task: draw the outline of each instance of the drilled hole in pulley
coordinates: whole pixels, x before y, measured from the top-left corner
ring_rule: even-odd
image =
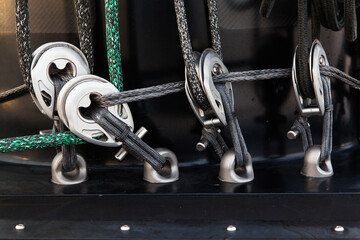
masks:
[[[52,98],[51,97],[47,92],[43,91],[41,91],[41,95],[43,99],[43,100],[45,103],[47,107],[49,107],[51,103]]]
[[[75,70],[71,63],[69,62],[68,62],[63,69],[58,69],[55,63],[51,63],[48,70],[49,75],[52,80],[53,77],[64,76],[69,76],[71,80],[75,75]]]
[[[95,108],[99,107],[99,105],[95,99],[95,98],[99,96],[98,94],[90,94],[90,96],[91,104],[87,107],[81,107],[79,108],[79,112],[81,116],[82,117],[87,120],[88,120],[92,121],[93,119],[91,117],[91,110],[92,112]]]
[[[218,110],[219,108],[222,114],[222,103],[220,101],[216,100],[215,100]]]

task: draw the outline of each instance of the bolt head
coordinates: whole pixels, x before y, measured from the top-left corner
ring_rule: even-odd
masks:
[[[130,226],[128,225],[123,225],[120,227],[121,231],[129,231],[130,230]]]
[[[217,64],[216,63],[213,67],[212,72],[214,75],[217,75],[221,73],[221,67]]]
[[[25,225],[23,224],[17,224],[15,227],[16,230],[24,230],[25,229]]]
[[[346,229],[342,226],[340,225],[336,225],[338,226],[335,226],[333,230],[336,232],[344,232],[345,230]]]
[[[234,225],[229,225],[226,229],[228,232],[232,232],[236,231],[236,227]]]
[[[322,55],[319,60],[320,64],[321,65],[325,65],[325,59]]]

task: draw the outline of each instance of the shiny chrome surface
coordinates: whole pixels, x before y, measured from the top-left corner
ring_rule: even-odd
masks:
[[[91,104],[90,96],[93,94],[100,95],[117,92],[116,87],[106,80],[94,75],[82,75],[74,78],[67,82],[60,92],[58,98],[57,108],[60,118],[69,129],[75,134],[81,138],[91,143],[103,146],[120,146],[119,142],[115,140],[115,137],[108,133],[93,120],[82,112],[80,108],[88,108]],[[134,128],[134,124],[131,112],[128,104],[121,104],[113,106],[107,108],[116,117],[130,126],[132,131]],[[101,136],[105,136],[98,139]]]

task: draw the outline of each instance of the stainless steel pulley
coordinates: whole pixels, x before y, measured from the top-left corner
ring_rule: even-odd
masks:
[[[30,92],[35,103],[41,112],[52,119],[58,119],[54,114],[56,111],[55,87],[52,79],[52,75],[60,72],[74,77],[90,73],[89,66],[85,56],[78,48],[71,44],[64,42],[53,42],[42,45],[33,52],[33,60],[31,66],[31,80],[33,88],[33,92]]]
[[[67,82],[60,92],[58,98],[57,107],[60,118],[64,123],[74,134],[88,142],[103,146],[115,147],[121,145],[116,139],[101,127],[87,115],[85,109],[91,106],[91,95],[96,95],[100,96],[111,93],[118,92],[118,89],[111,83],[104,79],[94,75],[82,75],[74,78]],[[131,112],[128,104],[118,104],[107,108],[112,114],[120,120],[126,123],[131,129],[133,132],[134,124]]]

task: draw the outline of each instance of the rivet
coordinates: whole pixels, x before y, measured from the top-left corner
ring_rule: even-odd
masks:
[[[230,225],[225,229],[229,232],[233,232],[236,231],[236,227],[232,225]]]
[[[121,231],[129,231],[130,230],[130,226],[128,225],[123,225],[120,227]]]
[[[334,227],[334,231],[337,232],[344,232],[345,228],[343,226],[339,225],[338,225]]]
[[[16,230],[24,230],[25,229],[25,225],[23,224],[17,224],[15,227]]]

